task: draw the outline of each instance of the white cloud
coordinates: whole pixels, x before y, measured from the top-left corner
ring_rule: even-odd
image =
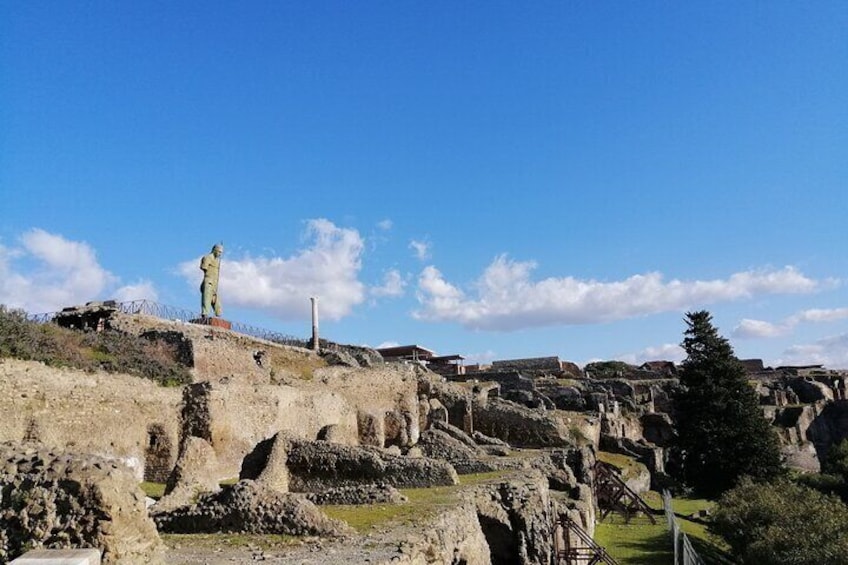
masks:
[[[389,219],[385,219],[377,223],[377,227],[381,230],[386,231],[390,230],[393,226],[393,221]]]
[[[848,318],[848,308],[837,308],[833,309],[810,309],[802,311],[789,318],[793,323],[810,322],[816,323],[821,322],[829,322],[838,320]]]
[[[400,343],[393,341],[385,341],[375,347],[375,349],[380,349],[387,348],[396,347],[400,346]]]
[[[385,272],[383,283],[381,286],[373,287],[370,289],[371,295],[379,297],[398,297],[403,295],[407,283],[403,278],[399,271],[393,269]]]
[[[33,229],[24,233],[19,239],[19,246],[14,248],[0,246],[0,302],[14,308],[20,308],[35,313],[55,311],[67,306],[74,305],[101,298],[104,292],[118,282],[117,278],[98,263],[95,252],[87,243],[72,241],[40,229]]]
[[[490,350],[485,351],[480,353],[471,353],[464,355],[465,360],[464,362],[466,365],[473,364],[487,365],[492,363],[497,357],[497,355],[494,351]]]
[[[773,324],[765,321],[750,319],[742,319],[738,325],[732,331],[733,336],[739,338],[766,338],[777,337],[785,335],[792,329],[785,324]]]
[[[114,291],[111,296],[119,302],[125,302],[137,300],[143,300],[158,301],[158,294],[153,283],[147,280],[142,280],[134,284],[123,286]]]
[[[308,246],[290,258],[274,257],[246,257],[238,259],[223,257],[220,275],[220,292],[224,311],[229,305],[263,310],[281,319],[309,319],[311,310],[309,297],[319,297],[319,315],[324,319],[337,320],[349,314],[354,306],[363,302],[365,297],[365,285],[358,280],[364,243],[357,230],[340,228],[325,219],[308,220],[305,238]],[[179,271],[195,288],[202,279],[198,258],[180,264]]]
[[[791,365],[822,364],[831,369],[848,369],[848,333],[841,334],[820,339],[811,344],[803,344],[795,345],[785,350],[782,358],[775,361],[774,365]]]
[[[640,365],[648,361],[671,361],[679,364],[686,356],[685,350],[679,344],[663,344],[659,346],[648,347],[641,351],[636,353],[630,353],[616,356],[615,359],[635,365]]]
[[[431,256],[431,245],[429,242],[423,241],[412,240],[408,246],[415,251],[415,255],[418,259],[423,261],[429,259]]]
[[[837,321],[848,317],[848,308],[837,308],[833,309],[809,309],[796,313],[775,324],[758,320],[744,319],[733,329],[733,336],[739,338],[767,338],[783,336],[789,334],[798,325],[802,323],[819,323]]]
[[[530,276],[536,263],[514,261],[502,255],[495,258],[472,287],[473,295],[469,296],[458,287],[448,282],[434,266],[427,266],[419,276],[417,297],[422,307],[412,315],[421,320],[457,322],[468,328],[507,331],[530,327],[600,323],[750,297],[763,294],[813,292],[821,284],[807,277],[792,267],[768,271],[749,271],[737,273],[724,280],[698,281],[664,280],[661,273],[636,274],[622,281],[604,282],[563,277],[533,281]]]

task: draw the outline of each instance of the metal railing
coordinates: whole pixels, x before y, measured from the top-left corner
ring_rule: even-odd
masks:
[[[672,505],[672,498],[669,490],[664,490],[662,496],[663,502],[663,506],[669,530],[672,536],[674,547],[674,565],[705,565],[703,561],[694,549],[688,536],[683,532],[674,512]]]
[[[200,315],[192,311],[147,300],[135,300],[126,302],[109,302],[103,303],[103,308],[110,308],[125,314],[141,314],[184,323],[188,323],[200,319]],[[307,348],[310,347],[310,340],[301,339],[293,336],[233,321],[231,329],[235,332],[281,344]],[[64,312],[51,312],[53,313],[32,314],[26,315],[29,320],[40,323],[46,323],[52,321]]]

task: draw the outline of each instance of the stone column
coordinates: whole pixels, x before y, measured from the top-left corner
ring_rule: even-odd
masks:
[[[318,297],[312,297],[310,298],[312,309],[312,349],[316,352],[318,352],[320,348],[319,343],[318,314]]]

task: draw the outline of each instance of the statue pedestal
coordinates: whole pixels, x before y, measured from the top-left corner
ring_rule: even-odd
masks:
[[[230,330],[232,326],[231,322],[221,318],[211,317],[207,317],[205,318],[198,318],[190,320],[190,323],[222,328],[225,329]]]

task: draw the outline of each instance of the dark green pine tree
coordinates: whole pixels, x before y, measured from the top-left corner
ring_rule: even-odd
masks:
[[[683,481],[701,495],[713,498],[736,485],[742,476],[750,476],[755,479],[769,479],[783,473],[778,437],[763,415],[756,393],[748,383],[745,370],[736,357],[728,341],[718,334],[708,311],[686,313],[687,328],[682,345],[687,354],[681,373],[681,390],[676,399],[677,454]]]

